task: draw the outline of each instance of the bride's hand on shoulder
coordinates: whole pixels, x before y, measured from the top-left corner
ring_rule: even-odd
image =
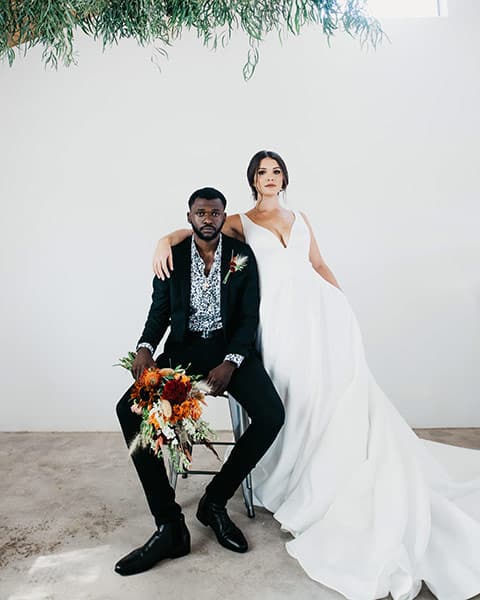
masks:
[[[155,275],[163,281],[165,278],[169,278],[171,273],[174,269],[171,247],[183,241],[188,237],[192,235],[192,231],[187,229],[182,229],[171,233],[163,237],[158,241],[153,258],[152,264]],[[238,214],[227,216],[222,232],[241,241],[245,241],[241,220]]]
[[[171,273],[174,269],[171,247],[183,241],[192,235],[191,229],[180,229],[182,230],[177,230],[163,237],[158,241],[153,258],[152,264],[155,275],[163,281],[165,278],[169,278]]]
[[[162,238],[158,241],[153,258],[153,269],[156,276],[162,280],[170,277],[170,272],[173,271],[173,259],[170,244],[168,238]]]

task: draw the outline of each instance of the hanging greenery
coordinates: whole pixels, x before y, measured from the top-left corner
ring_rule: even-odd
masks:
[[[379,22],[368,14],[365,0],[102,0],[0,0],[0,58],[6,58],[11,66],[18,51],[26,52],[34,46],[43,46],[43,62],[56,68],[59,62],[67,66],[75,62],[74,49],[74,33],[79,30],[103,42],[103,48],[116,44],[123,38],[134,38],[140,45],[154,44],[164,49],[178,39],[184,30],[194,30],[205,46],[214,49],[219,45],[225,46],[235,30],[241,29],[247,34],[250,45],[244,71],[245,80],[251,77],[259,60],[259,44],[269,32],[277,32],[281,38],[286,33],[299,34],[302,28],[312,24],[319,26],[328,39],[339,30],[359,39],[361,44],[370,43],[374,46],[381,40],[383,33]]]

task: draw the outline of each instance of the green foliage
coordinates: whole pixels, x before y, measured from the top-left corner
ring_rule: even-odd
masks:
[[[120,366],[131,372],[133,364],[133,363],[136,357],[136,352],[129,351],[126,357],[122,357],[117,360],[120,361],[112,366]]]
[[[154,44],[161,47],[161,53],[182,35],[183,30],[194,30],[204,45],[212,49],[226,45],[235,30],[243,30],[249,38],[249,51],[243,71],[246,80],[252,76],[259,59],[259,44],[270,32],[277,32],[281,38],[286,33],[298,35],[304,27],[313,24],[319,26],[328,39],[340,30],[359,39],[362,44],[371,43],[374,47],[382,38],[383,32],[378,21],[367,14],[365,0],[117,0],[0,0],[0,57],[13,64],[16,50],[25,52],[37,45],[43,47],[43,62],[56,68],[59,62],[67,66],[75,62],[74,47],[74,32],[79,29],[88,35],[101,40],[104,48],[116,44],[123,38],[133,38],[141,45]]]
[[[249,51],[243,71],[246,80],[252,76],[259,59],[259,44],[269,32],[277,32],[281,37],[288,32],[297,36],[303,27],[313,24],[319,25],[328,39],[340,30],[358,38],[362,44],[368,42],[375,46],[382,39],[383,33],[380,23],[367,13],[365,0],[148,0],[0,0],[0,57],[13,64],[15,56],[14,47],[20,43],[24,52],[35,46],[43,46],[43,62],[56,68],[60,62],[67,66],[75,62],[74,47],[74,32],[79,29],[88,35],[101,40],[104,48],[116,44],[123,38],[134,38],[140,45],[154,44],[162,47],[161,52],[179,38],[184,30],[194,30],[204,45],[212,49],[226,45],[235,30],[243,30],[249,38]]]

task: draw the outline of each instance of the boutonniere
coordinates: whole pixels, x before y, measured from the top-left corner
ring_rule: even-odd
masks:
[[[226,275],[223,280],[223,284],[226,284],[230,275],[245,268],[247,264],[248,260],[248,256],[243,255],[239,254],[235,255],[232,250],[232,256],[230,260],[228,270]]]

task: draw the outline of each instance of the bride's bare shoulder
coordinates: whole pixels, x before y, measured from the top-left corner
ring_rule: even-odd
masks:
[[[235,214],[231,215],[228,215],[223,226],[222,230],[224,234],[230,236],[243,242],[245,242],[245,238],[242,224],[241,219],[239,214]]]

